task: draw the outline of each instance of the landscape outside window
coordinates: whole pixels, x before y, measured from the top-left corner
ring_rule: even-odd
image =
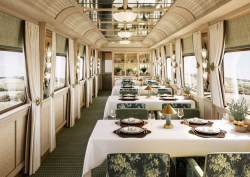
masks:
[[[79,80],[83,80],[83,58],[80,58],[80,67],[79,76]]]
[[[167,58],[167,75],[169,80],[171,80],[171,62],[170,58]]]
[[[190,88],[195,89],[197,88],[197,71],[196,64],[197,64],[195,56],[185,56],[183,60],[184,62],[184,74],[185,86]]]
[[[5,51],[0,51],[0,104],[0,112],[4,110],[22,103],[24,101],[25,97],[25,78],[26,74],[25,67],[25,59],[23,53],[19,52]]]
[[[56,56],[56,61],[55,78],[55,90],[58,89],[62,88],[66,86],[66,57],[64,56]]]
[[[230,52],[225,54],[224,59],[224,76],[225,96],[226,102],[230,104],[233,98],[237,100],[240,99],[245,98],[248,105],[248,110],[250,110],[250,51],[241,51],[237,52]]]

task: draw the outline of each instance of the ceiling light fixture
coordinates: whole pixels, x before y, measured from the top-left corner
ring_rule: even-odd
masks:
[[[124,31],[126,32],[118,32],[118,36],[122,38],[128,38],[132,36],[132,32],[128,32]]]
[[[127,0],[123,0],[123,6],[118,8],[119,9],[117,10],[121,12],[114,13],[113,16],[116,21],[123,22],[131,22],[135,20],[137,16],[137,14],[132,12],[131,13],[132,9],[131,7],[128,7]]]
[[[121,43],[119,44],[130,44],[130,41],[123,40],[119,42]]]

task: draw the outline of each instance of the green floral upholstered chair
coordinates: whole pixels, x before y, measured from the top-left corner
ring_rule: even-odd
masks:
[[[198,117],[199,119],[200,115],[200,111],[199,109],[189,108],[183,108],[184,113],[184,117],[183,115],[182,119],[187,118],[191,118]],[[171,117],[172,120],[180,120],[180,118],[176,115],[178,114],[172,114]],[[157,117],[160,116],[160,111],[157,111]],[[174,108],[177,113],[178,109],[179,108]],[[163,106],[162,110],[164,108]]]
[[[158,87],[159,83],[157,82],[148,82],[148,85],[152,86],[153,85],[157,85]],[[143,85],[146,86],[147,85],[144,81]]]
[[[149,114],[147,109],[137,108],[126,108],[124,109],[120,108],[122,109],[117,109],[116,112],[116,118],[119,119],[123,119],[133,117],[133,118],[144,119],[148,119],[148,114]]]
[[[165,94],[172,95],[172,93],[171,89],[167,89],[161,88],[162,89],[158,89],[158,93],[161,94]]]
[[[206,156],[204,171],[199,166],[193,158],[186,158],[187,160],[187,177],[250,177],[250,153],[211,153]]]
[[[164,103],[163,105],[162,103],[162,109],[166,106],[168,105],[166,104],[168,104],[173,108],[191,108],[191,104],[189,103]]]
[[[126,108],[138,108],[145,109],[146,108],[146,104],[144,103],[118,103],[117,105],[117,109]]]
[[[107,177],[169,177],[170,165],[170,158],[169,154],[157,153],[118,153],[116,154],[108,154],[107,157],[107,164],[108,168]]]
[[[138,94],[138,89],[135,89],[128,88],[124,89],[120,89],[120,94],[124,95],[125,94],[134,94],[132,95]]]

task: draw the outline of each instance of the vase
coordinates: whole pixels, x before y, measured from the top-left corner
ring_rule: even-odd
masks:
[[[184,98],[185,100],[189,100],[190,98],[190,96],[184,96]]]
[[[248,129],[248,127],[238,126],[240,125],[234,125],[235,127],[235,131],[241,133],[246,133]]]
[[[129,76],[132,74],[129,72],[126,74]]]
[[[143,61],[143,63],[146,63],[146,61]]]
[[[147,75],[145,74],[147,73],[143,72],[143,76]]]

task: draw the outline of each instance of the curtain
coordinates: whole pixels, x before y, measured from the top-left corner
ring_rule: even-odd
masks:
[[[176,70],[177,74],[177,87],[182,88],[183,86],[182,68],[182,52],[181,39],[177,39],[179,40],[176,40],[175,45],[176,50],[175,51],[176,61],[178,65]]]
[[[221,21],[209,27],[210,39],[210,62],[211,66],[210,67],[211,71],[212,91],[212,96],[213,104],[220,107],[224,107],[225,105],[224,87],[222,81],[221,73],[220,68],[224,55],[224,51],[225,43],[224,39],[225,35],[224,30],[224,21]]]
[[[97,72],[98,74],[97,67],[98,55],[97,51],[98,53],[98,50],[95,50],[94,61],[94,66],[95,80],[95,94],[94,92],[95,96],[96,97],[97,97],[98,91],[98,81]]]
[[[90,107],[89,106],[89,101],[90,103],[89,96],[90,92],[89,87],[90,83],[89,78],[90,77],[89,72],[90,72],[89,69],[90,65],[89,67],[89,56],[90,58],[89,53],[89,46],[86,46],[86,50],[84,51],[86,51],[85,56],[85,68],[86,84],[86,108]]]
[[[197,96],[201,98],[203,98],[203,79],[202,75],[203,77],[202,66],[202,58],[201,54],[202,50],[201,31],[200,31],[193,33],[193,43],[194,51],[197,63]]]
[[[156,57],[156,50],[153,50],[153,76],[156,76],[157,74],[157,70]]]
[[[173,51],[172,44],[171,42],[169,46],[170,54],[170,60],[172,64],[173,61]],[[171,84],[174,85],[174,71],[173,73],[174,66],[171,66]]]
[[[56,60],[56,34],[54,31],[52,34],[52,53],[51,70],[51,77],[50,81],[51,95],[51,111],[50,128],[50,152],[51,152],[55,149],[56,145],[55,127],[55,117],[54,100],[54,82],[55,78]]]
[[[68,44],[69,48],[68,53],[69,69],[69,73],[70,89],[70,115],[69,126],[72,127],[73,127],[75,122],[74,118],[75,120],[74,108],[75,104],[74,106],[74,89],[75,85],[74,68],[74,46],[73,41],[72,39],[68,39],[69,41],[69,46]]]
[[[161,65],[162,69],[162,79],[165,83],[166,77],[165,79],[166,73],[166,61],[165,57],[166,59],[165,55],[166,57],[165,52],[165,48],[163,45],[161,48],[161,53],[162,67]]]
[[[39,26],[27,21],[25,21],[25,48],[26,64],[28,81],[28,85],[27,92],[31,101],[31,111],[30,116],[31,116],[30,139],[30,147],[29,170],[29,175],[30,175],[34,174],[39,167],[40,165],[40,160],[41,156],[40,151],[40,104],[41,100],[40,95],[40,70],[39,47]]]

